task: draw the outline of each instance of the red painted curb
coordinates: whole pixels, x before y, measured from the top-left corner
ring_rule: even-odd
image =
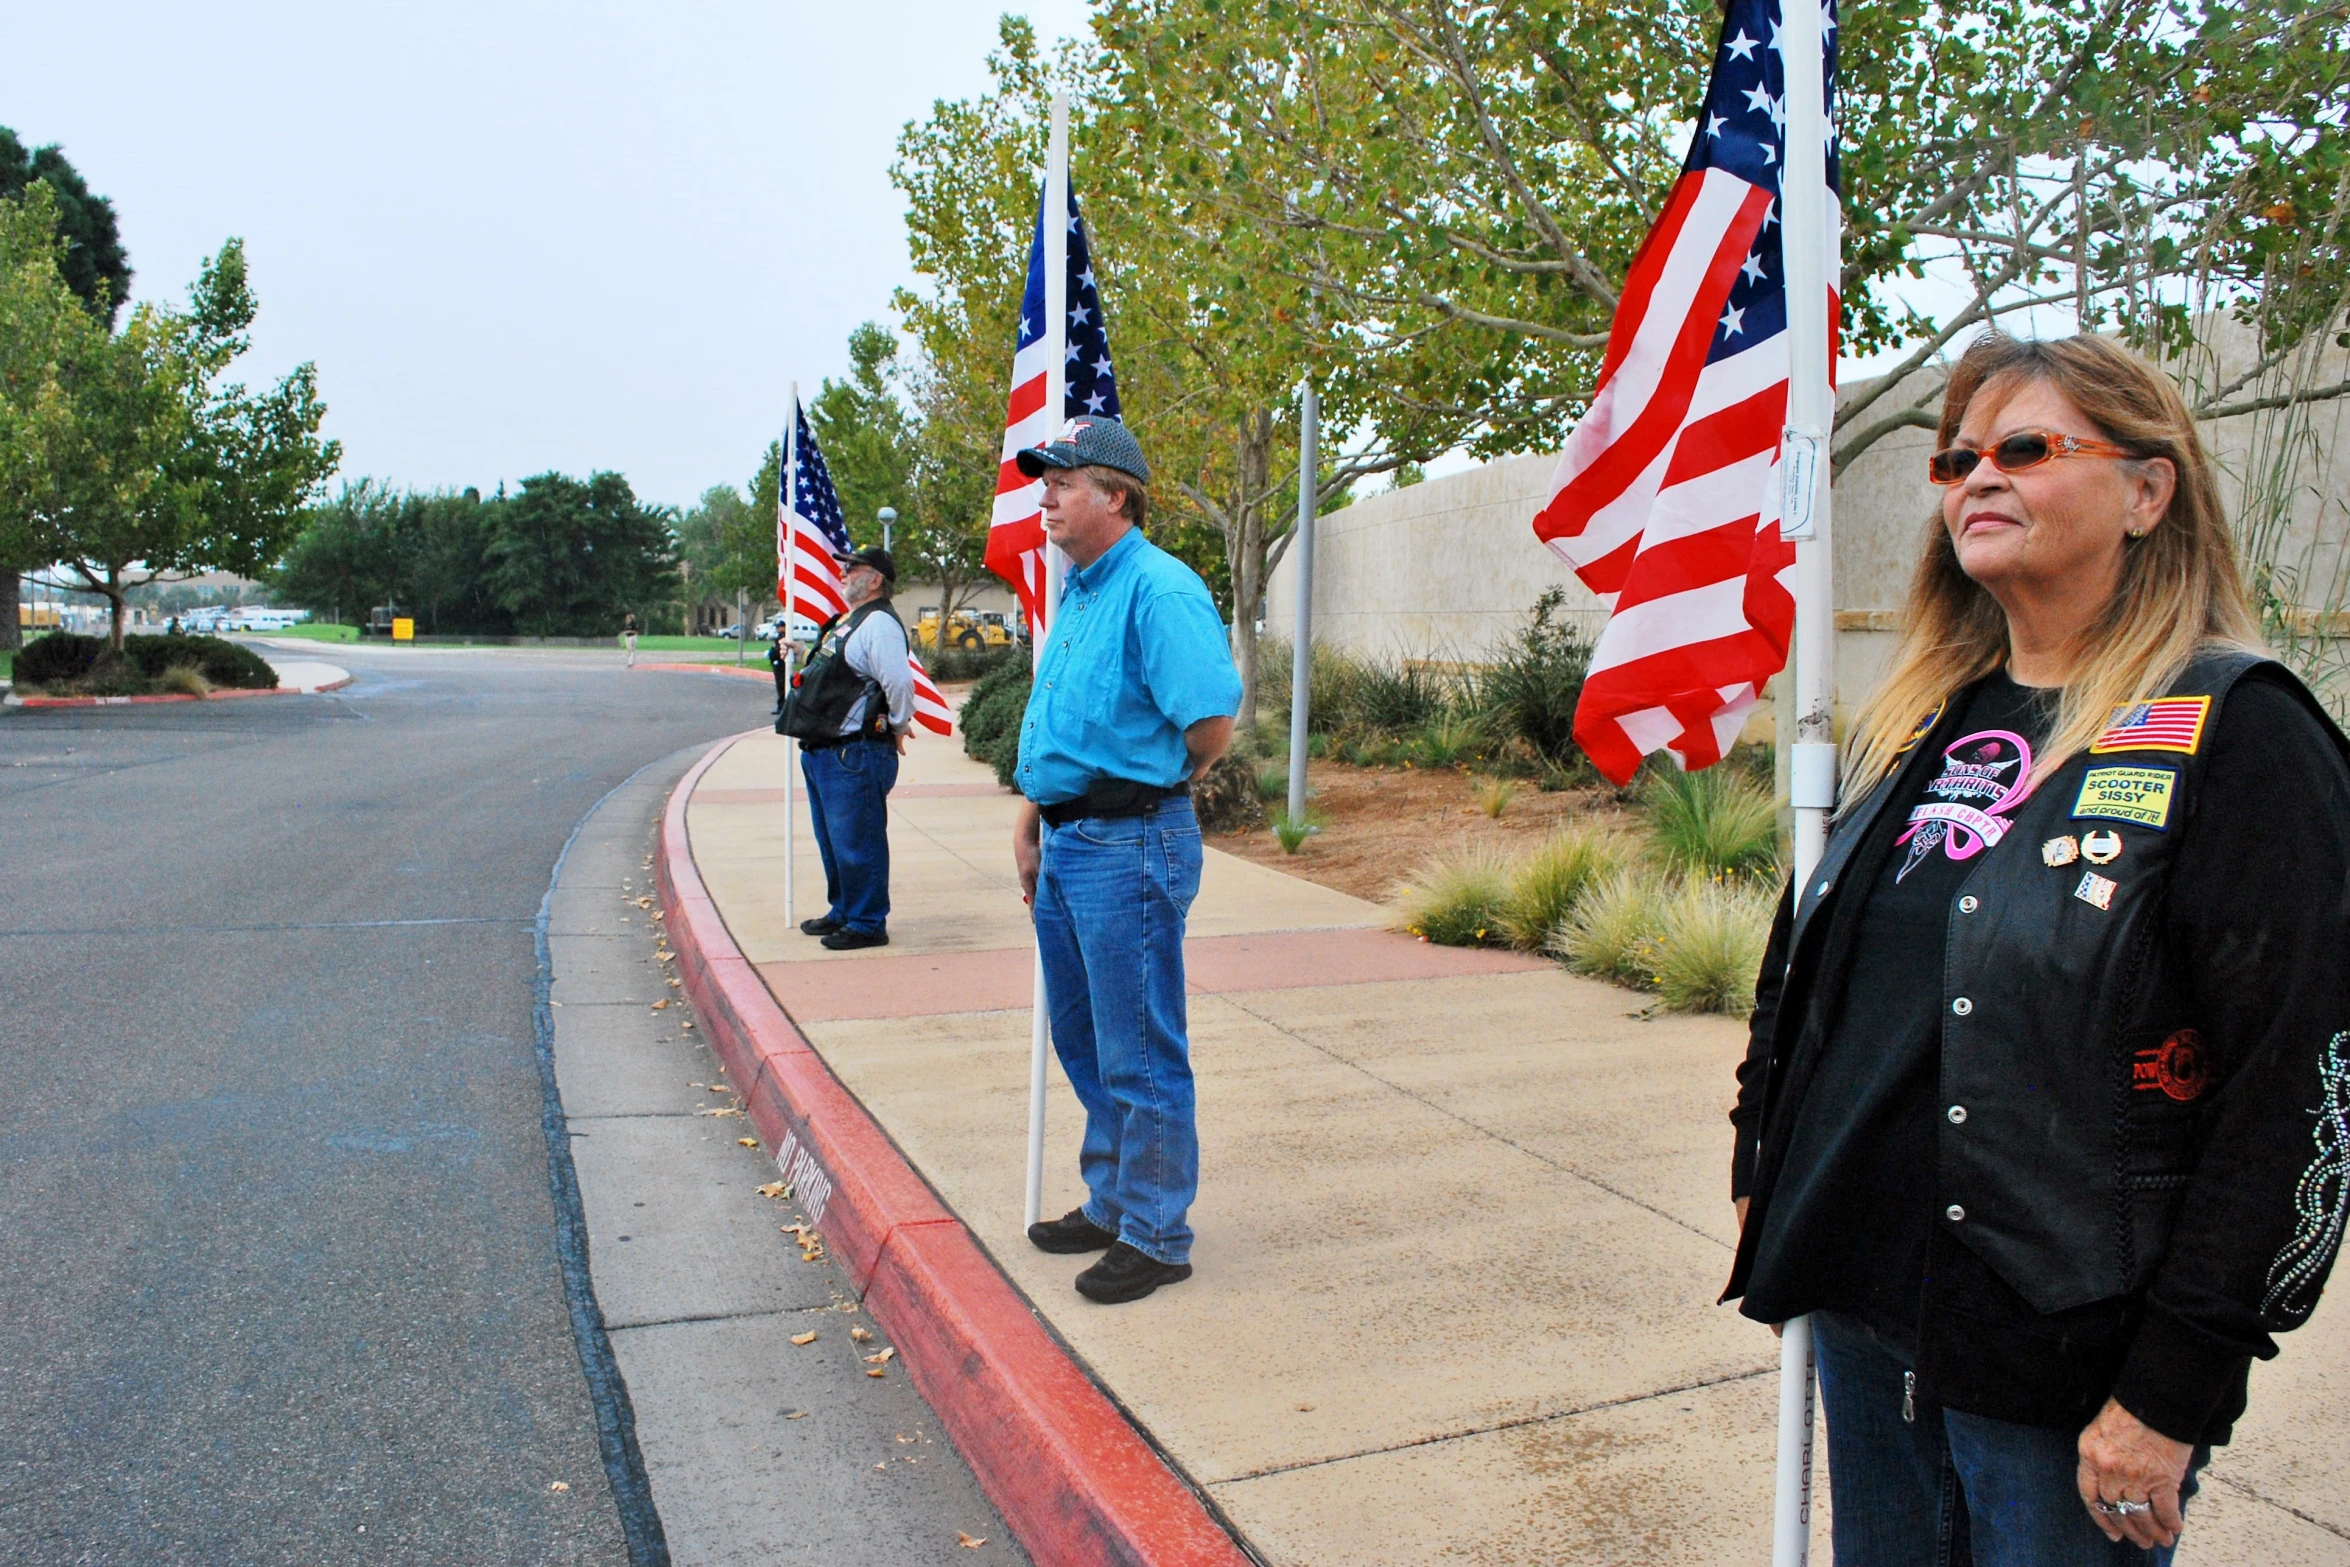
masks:
[[[1023,1547],[1044,1567],[1248,1567],[1249,1557],[1040,1322],[1023,1297],[807,1043],[728,933],[693,861],[685,814],[694,786],[740,735],[716,745],[679,781],[665,809],[656,877],[668,935],[690,998],[735,1083],[746,1086],[753,1124],[897,1348],[901,1362]]]
[[[10,704],[31,708],[52,708],[130,705],[218,700],[234,698],[308,694],[293,689],[292,688],[243,689],[229,688],[216,690],[203,697],[182,693],[163,693],[121,696],[85,696],[63,697],[44,696],[8,697]],[[331,686],[319,689],[336,689]]]

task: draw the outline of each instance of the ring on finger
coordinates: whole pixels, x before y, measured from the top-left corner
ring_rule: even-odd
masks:
[[[2152,1511],[2151,1503],[2147,1501],[2126,1499],[2119,1499],[2109,1502],[2101,1499],[2092,1505],[2101,1514],[2113,1517],[2128,1517]]]

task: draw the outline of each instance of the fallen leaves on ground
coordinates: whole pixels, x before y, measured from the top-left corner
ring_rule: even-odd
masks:
[[[696,1116],[719,1118],[740,1117],[746,1113],[744,1107],[739,1105],[705,1108],[695,1111]]]
[[[760,1146],[758,1139],[746,1136],[737,1139],[739,1146],[756,1149]]]
[[[894,1347],[886,1347],[877,1353],[863,1357],[867,1364],[882,1365],[894,1358]]]
[[[884,1368],[875,1367],[867,1370],[865,1374],[870,1378],[885,1379],[886,1375]]]
[[[651,1005],[650,1010],[657,1011],[665,1009],[671,1005],[671,998],[664,998]]]
[[[958,1531],[958,1543],[965,1548],[976,1549],[982,1547],[986,1542],[985,1537],[975,1537],[964,1532]]]
[[[756,1188],[756,1193],[763,1197],[778,1199],[789,1197],[791,1187],[781,1180],[762,1185]]]
[[[810,1411],[804,1410],[795,1410],[786,1413],[785,1418],[788,1420],[795,1420],[807,1417]]]
[[[681,987],[682,982],[680,978],[672,977],[665,982],[671,987]]]
[[[549,1488],[551,1492],[560,1494],[569,1492],[571,1488],[568,1483],[560,1481],[550,1483]]]
[[[858,1342],[869,1342],[873,1337],[872,1333],[861,1325],[851,1327],[851,1337]]]
[[[649,896],[641,896],[632,901],[641,909],[649,909],[653,907],[655,900]]]
[[[790,1341],[796,1345],[804,1345],[814,1342],[818,1337],[817,1331],[812,1330],[805,1333],[792,1336]]]

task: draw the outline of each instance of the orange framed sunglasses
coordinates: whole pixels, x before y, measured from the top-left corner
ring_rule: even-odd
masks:
[[[2109,442],[2046,431],[2019,431],[2004,437],[1987,450],[1953,446],[1933,453],[1928,462],[1930,482],[1945,486],[1962,482],[1987,458],[2001,473],[2015,473],[2055,459],[2076,456],[2128,457],[2133,454]]]

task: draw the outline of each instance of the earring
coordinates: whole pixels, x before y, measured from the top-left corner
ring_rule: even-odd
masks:
[[[2126,537],[2130,540],[2134,541],[2142,539],[2145,535],[2145,530],[2127,530]]]

